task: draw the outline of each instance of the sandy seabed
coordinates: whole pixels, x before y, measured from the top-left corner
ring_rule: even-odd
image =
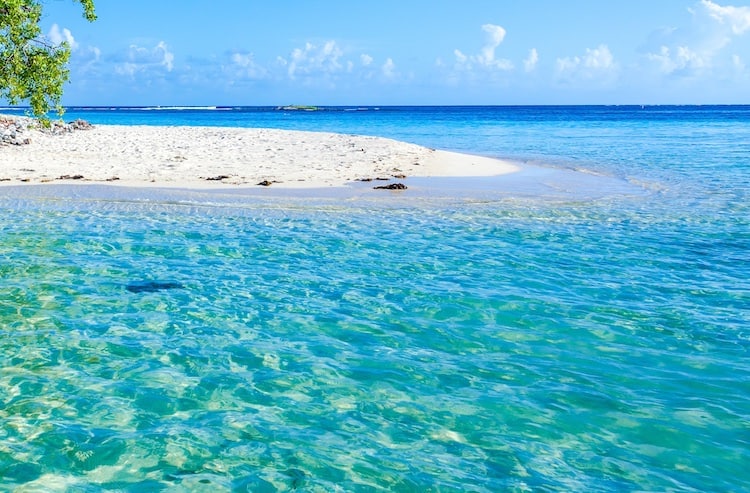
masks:
[[[254,187],[261,183],[275,187],[298,188],[342,187],[358,180],[373,180],[373,185],[395,183],[407,177],[472,177],[501,175],[517,171],[518,167],[509,162],[490,158],[436,150],[408,143],[376,137],[317,132],[217,127],[179,127],[97,125],[90,129],[55,135],[34,131],[27,131],[31,144],[0,146],[0,184],[10,185],[52,183],[102,183],[139,187],[150,186],[201,189],[209,188]]]

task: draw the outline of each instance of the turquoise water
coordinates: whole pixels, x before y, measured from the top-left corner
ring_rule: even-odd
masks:
[[[750,265],[750,108],[442,108],[296,114],[269,111],[107,112],[106,117],[126,124],[158,122],[259,125],[378,134],[438,147],[511,158],[556,169],[584,171],[588,181],[602,177],[600,195],[578,194],[572,179],[565,198],[504,192],[493,199],[336,200],[149,193],[114,195],[106,189],[0,188],[0,491],[737,491],[750,489]],[[613,180],[637,189],[639,193],[609,193]],[[81,113],[94,122],[102,111]]]

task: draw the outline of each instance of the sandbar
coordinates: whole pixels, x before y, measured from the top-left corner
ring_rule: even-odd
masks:
[[[122,186],[197,189],[226,189],[242,187],[307,188],[345,187],[365,183],[375,186],[397,182],[408,177],[492,177],[516,172],[520,169],[516,164],[503,160],[439,150],[381,137],[258,128],[163,126],[96,125],[91,128],[54,135],[28,129],[29,145],[0,145],[0,185],[87,183]]]

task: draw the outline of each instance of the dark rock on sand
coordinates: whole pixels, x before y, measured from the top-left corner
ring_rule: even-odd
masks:
[[[401,183],[393,183],[387,185],[372,187],[375,189],[396,190],[406,190],[407,186]]]
[[[29,117],[6,115],[0,115],[0,145],[27,145],[31,143],[31,138],[27,135],[30,130],[38,130],[47,134],[58,135],[71,132],[77,130],[87,130],[93,127],[91,124],[84,120],[79,119],[69,123],[65,123],[61,121],[51,121],[47,126],[40,124],[38,120]]]
[[[72,130],[88,130],[92,128],[94,126],[87,121],[82,119],[78,119],[76,120],[71,122],[66,125]]]

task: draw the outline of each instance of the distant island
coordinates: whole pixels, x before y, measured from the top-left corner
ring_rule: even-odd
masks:
[[[316,106],[300,105],[288,105],[286,106],[281,106],[276,108],[277,110],[292,111],[319,111],[322,109]]]

